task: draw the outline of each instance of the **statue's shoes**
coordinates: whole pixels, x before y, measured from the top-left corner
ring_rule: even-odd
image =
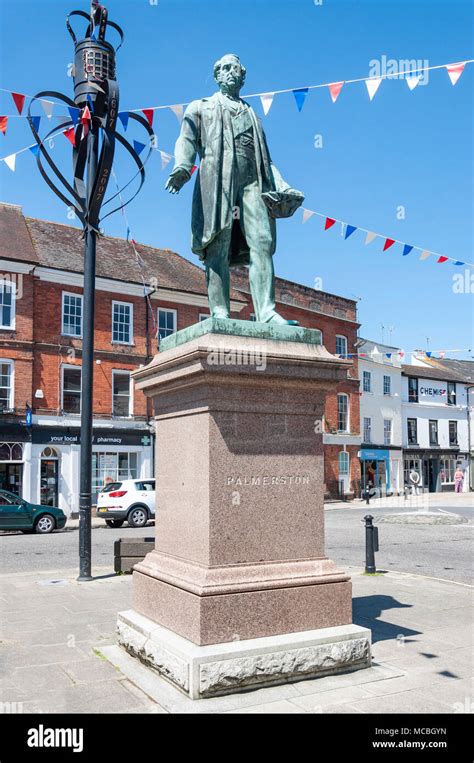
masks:
[[[268,323],[273,323],[281,325],[299,326],[299,322],[295,320],[287,320],[277,313],[276,313],[269,319]]]

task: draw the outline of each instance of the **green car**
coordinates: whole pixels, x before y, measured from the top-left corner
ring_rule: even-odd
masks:
[[[40,534],[45,534],[50,533],[54,530],[64,528],[67,518],[63,511],[58,508],[33,504],[8,491],[2,489],[0,492],[0,530],[20,530],[24,532],[33,531]]]

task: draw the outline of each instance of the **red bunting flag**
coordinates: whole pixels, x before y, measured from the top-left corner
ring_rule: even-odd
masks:
[[[336,220],[328,217],[326,217],[325,225],[324,230],[328,230],[330,228],[335,224]]]
[[[84,138],[88,135],[89,127],[89,123],[91,120],[91,114],[88,106],[86,105],[83,110],[81,117],[81,122],[83,127],[82,138]]]
[[[466,63],[459,63],[455,64],[451,64],[446,66],[450,80],[453,86],[457,83],[464,69]]]
[[[63,133],[68,140],[70,141],[74,148],[75,147],[76,147],[75,135],[75,131],[73,127],[69,129],[64,131]]]
[[[344,84],[344,81],[342,81],[338,82],[330,83],[328,86],[333,103],[336,102],[338,96]]]
[[[191,177],[197,169],[197,165],[193,165],[192,169],[191,170]]]
[[[446,262],[449,258],[445,256],[440,256],[437,261],[437,263],[442,263]]]
[[[395,242],[395,240],[388,238],[386,238],[383,249],[383,251],[385,251],[391,247]]]
[[[6,132],[8,120],[8,117],[6,116],[0,116],[0,130],[5,136]]]
[[[22,112],[25,99],[25,95],[18,93],[12,92],[12,97],[14,101],[17,108],[19,114],[21,115]]]
[[[154,113],[154,109],[143,109],[142,111],[147,120],[149,124],[150,128],[152,128],[153,124]]]

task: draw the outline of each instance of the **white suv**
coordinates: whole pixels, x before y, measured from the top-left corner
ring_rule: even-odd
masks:
[[[98,494],[97,509],[97,517],[104,518],[108,527],[120,528],[126,520],[131,527],[142,527],[146,525],[149,519],[155,517],[155,479],[145,479],[143,480],[128,480],[110,483]]]

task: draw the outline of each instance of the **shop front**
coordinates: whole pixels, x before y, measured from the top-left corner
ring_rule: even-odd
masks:
[[[362,449],[359,454],[361,465],[361,479],[362,491],[368,485],[372,486],[377,497],[395,494],[400,494],[402,490],[401,479],[401,472],[402,454],[401,450],[385,448],[371,448],[369,449]]]
[[[25,484],[27,475],[27,463],[30,446],[30,433],[28,428],[24,424],[18,423],[7,423],[0,422],[0,488],[11,492],[21,497],[24,497]]]
[[[77,515],[79,500],[80,453],[80,429],[73,427],[49,427],[35,426],[32,435],[31,476],[30,497],[22,496],[29,500],[44,505],[58,506],[69,516]],[[153,444],[148,428],[137,429],[94,429],[92,460],[92,504],[96,503],[98,493],[107,482],[138,478],[148,478],[153,476]]]
[[[434,451],[425,450],[413,453],[406,450],[404,461],[404,475],[406,484],[410,484],[409,476],[411,471],[415,471],[420,477],[418,485],[423,492],[452,492],[455,488],[455,472],[459,468],[464,472],[463,490],[468,490],[468,459],[467,454],[455,453],[451,451]]]

